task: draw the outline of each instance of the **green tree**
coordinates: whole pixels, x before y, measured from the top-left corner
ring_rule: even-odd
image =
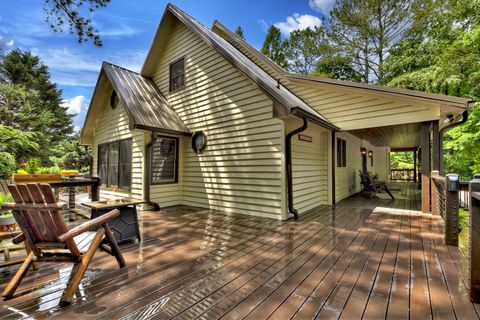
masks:
[[[10,153],[16,161],[19,162],[39,155],[40,151],[40,143],[42,140],[41,134],[33,132],[28,132],[16,129],[12,127],[0,125],[0,152]]]
[[[83,146],[79,146],[78,142],[79,140],[79,134],[77,133],[71,137],[62,141],[51,150],[49,159],[51,163],[64,169],[73,169],[78,170],[83,173],[88,173],[91,160],[91,154],[90,149]]]
[[[20,124],[5,122],[0,122],[2,124],[14,126],[22,130],[34,130],[43,133],[48,140],[50,144],[56,143],[72,133],[73,129],[72,115],[68,114],[67,108],[62,106],[62,93],[50,79],[48,67],[42,64],[38,56],[17,49],[12,51],[5,55],[0,63],[0,77],[4,83],[1,88],[0,95],[0,119],[4,119],[13,116],[23,119],[24,123]],[[26,104],[21,106],[22,102]]]
[[[384,60],[388,56],[390,49],[405,39],[416,36],[418,31],[427,23],[429,14],[434,8],[430,0],[338,0],[330,13],[330,30],[329,34],[335,45],[342,52],[342,56],[347,57],[352,63],[354,68],[362,77],[363,82],[373,82],[382,81],[384,74]]]
[[[468,1],[454,1],[442,2],[442,7],[436,13],[421,39],[406,39],[395,48],[385,62],[386,75],[385,80],[386,85],[443,94],[480,99],[480,0]],[[447,131],[445,135],[444,150],[446,165],[444,169],[448,172],[457,172],[465,179],[471,179],[472,174],[480,171],[480,107],[477,103],[469,113],[469,118],[466,124]]]
[[[246,40],[244,35],[244,31],[241,26],[238,26],[235,31],[235,34],[241,38],[241,39]]]
[[[84,15],[92,14],[100,8],[105,7],[110,3],[110,0],[45,0],[44,10],[46,17],[46,21],[52,30],[56,32],[62,32],[67,29],[70,34],[75,34],[79,43],[85,42],[90,40],[95,45],[101,47],[102,45],[102,41],[98,30],[94,28],[92,21]]]
[[[312,28],[308,28],[301,30],[295,30],[290,34],[290,38],[284,41],[283,45],[286,59],[288,64],[288,70],[295,73],[306,74],[312,73],[319,58],[330,52],[331,48],[328,42],[325,30],[321,27]]]
[[[288,66],[285,55],[285,50],[284,45],[281,38],[281,34],[280,30],[276,27],[272,25],[268,30],[267,34],[262,47],[261,52],[268,57],[282,68],[287,69]]]
[[[338,55],[329,55],[319,59],[316,65],[313,74],[319,76],[335,79],[352,81],[359,82],[362,80],[362,76],[353,68],[351,60],[345,57]]]

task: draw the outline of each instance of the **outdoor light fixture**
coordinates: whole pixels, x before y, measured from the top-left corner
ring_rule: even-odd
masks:
[[[373,157],[373,151],[371,150],[369,151],[368,152],[368,157],[371,158]]]
[[[361,153],[362,155],[366,155],[367,153],[367,152],[366,148],[360,148]]]
[[[192,148],[194,151],[194,152],[198,154],[204,152],[202,151],[206,148],[207,142],[207,138],[206,134],[202,131],[198,131],[194,133],[192,137]]]
[[[447,114],[445,119],[444,122],[446,124],[453,122],[454,118],[453,114],[449,113],[451,114]]]

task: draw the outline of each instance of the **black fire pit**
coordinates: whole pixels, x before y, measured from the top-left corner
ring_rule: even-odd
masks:
[[[108,223],[109,226],[116,240],[119,244],[129,241],[133,241],[137,240],[140,241],[140,236],[136,206],[145,202],[133,200],[134,199],[118,199],[114,200],[96,201],[81,204],[91,209],[91,219],[95,218],[112,210],[117,209],[120,211],[120,215]]]

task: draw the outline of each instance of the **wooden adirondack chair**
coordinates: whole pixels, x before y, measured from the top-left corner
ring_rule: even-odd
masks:
[[[382,191],[384,191],[393,199],[391,200],[395,200],[395,198],[387,186],[385,181],[374,181],[372,177],[370,176],[368,172],[364,172],[360,169],[361,183],[363,187],[363,188],[362,192],[365,194],[369,194],[371,199],[372,198],[378,193]]]
[[[70,303],[92,258],[98,247],[115,257],[120,267],[125,266],[125,261],[110,229],[107,222],[119,215],[119,210],[113,210],[108,213],[86,222],[81,225],[69,230],[62,217],[61,212],[64,206],[57,201],[49,184],[21,184],[17,185],[9,185],[8,188],[16,203],[7,204],[6,207],[13,210],[15,218],[22,231],[21,235],[14,239],[16,243],[25,241],[29,254],[22,265],[3,292],[3,297],[7,299],[13,297],[16,290],[33,263],[40,262],[70,262],[74,263],[68,283],[60,302],[62,306]],[[98,231],[90,231],[96,227]]]

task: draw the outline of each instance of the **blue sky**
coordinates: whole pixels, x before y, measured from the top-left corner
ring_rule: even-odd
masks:
[[[100,9],[91,16],[96,28],[100,30],[103,42],[103,48],[96,48],[90,43],[78,44],[74,35],[53,32],[44,21],[43,0],[25,0],[21,1],[5,0],[0,3],[0,47],[7,51],[13,48],[29,50],[38,55],[50,69],[53,80],[63,92],[64,102],[69,108],[70,112],[76,114],[75,121],[77,128],[82,126],[102,61],[108,61],[135,71],[139,71],[166,5],[169,1],[155,0],[112,0],[108,7]],[[232,30],[240,25],[244,30],[247,41],[257,48],[261,47],[268,27],[274,23],[286,35],[293,30],[321,24],[321,18],[327,16],[335,0],[246,0],[242,1],[214,0],[177,0],[172,2],[201,22],[210,27],[215,18]]]

